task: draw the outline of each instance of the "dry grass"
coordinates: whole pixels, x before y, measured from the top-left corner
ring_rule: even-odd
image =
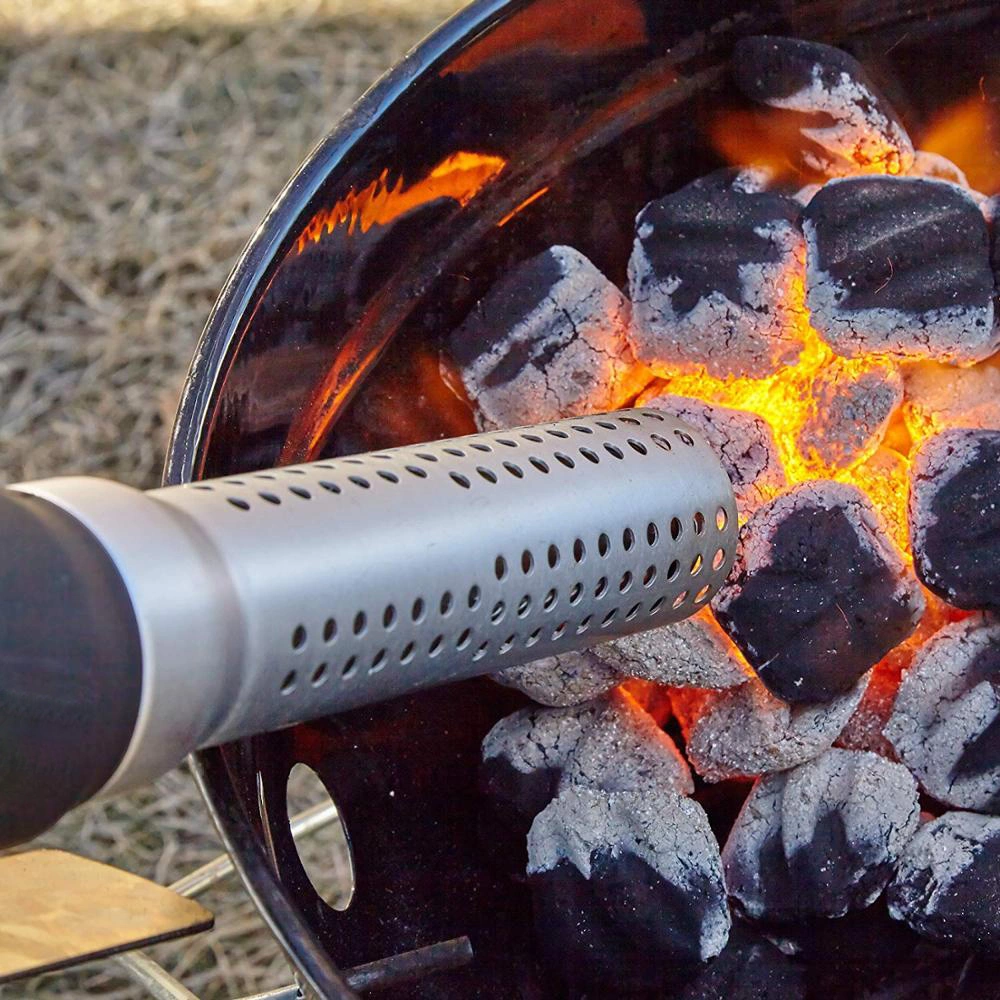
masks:
[[[384,69],[459,4],[454,0],[216,0],[5,0],[0,7],[0,481],[72,472],[107,474],[141,487],[155,484],[162,461],[167,428],[195,340],[235,257],[281,186],[311,146]],[[178,771],[151,788],[118,800],[86,806],[67,819],[43,840],[167,882],[210,858],[219,848],[189,776]],[[162,946],[154,953],[201,997],[228,997],[289,982],[290,974],[245,897],[232,883],[205,898],[220,917],[217,931],[185,943]],[[1,989],[3,997],[83,996],[90,992],[121,998],[143,996],[103,966]],[[335,865],[331,834],[309,848]]]

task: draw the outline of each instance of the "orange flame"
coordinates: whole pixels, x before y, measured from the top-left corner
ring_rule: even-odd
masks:
[[[325,235],[345,225],[349,235],[358,230],[364,234],[374,226],[387,224],[409,211],[440,198],[452,198],[464,207],[481,189],[504,169],[507,160],[497,156],[459,150],[445,158],[425,177],[407,187],[402,175],[390,184],[388,167],[377,178],[359,192],[353,190],[331,207],[318,211],[304,228],[295,245],[296,251],[300,253],[311,243],[318,242]]]
[[[964,171],[972,188],[990,196],[1000,191],[1000,151],[997,140],[1000,128],[991,106],[986,100],[984,94],[978,93],[944,110],[931,124],[921,143],[921,149],[947,157]]]

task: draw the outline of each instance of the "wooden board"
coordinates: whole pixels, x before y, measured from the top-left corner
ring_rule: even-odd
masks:
[[[166,888],[118,869],[61,851],[41,850],[0,857],[0,983],[65,967],[209,929],[214,923],[213,915],[201,905]]]

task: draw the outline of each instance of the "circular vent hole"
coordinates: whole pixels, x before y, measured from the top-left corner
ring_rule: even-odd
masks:
[[[609,430],[617,430],[617,426],[613,423],[607,420],[598,420],[596,422],[598,426],[604,429]]]
[[[440,653],[443,646],[444,638],[442,635],[437,635],[432,641],[428,649],[428,653],[430,657],[435,657]]]
[[[596,599],[602,599],[607,592],[608,588],[608,581],[606,577],[601,577],[596,584],[594,595]]]
[[[646,570],[643,579],[643,586],[648,587],[652,586],[656,579],[658,574],[655,565],[650,565]]]
[[[414,602],[411,609],[411,618],[414,623],[420,623],[424,619],[426,611],[426,604],[423,598],[418,597]]]
[[[728,514],[725,509],[720,507],[716,513],[716,522],[717,530],[721,532],[727,527],[729,520]]]
[[[388,631],[395,627],[397,619],[397,612],[394,606],[390,604],[385,609],[383,613],[383,627]]]
[[[623,594],[627,592],[631,587],[633,580],[633,576],[631,572],[626,571],[621,578],[619,585],[619,592]]]
[[[650,608],[649,612],[650,616],[654,615],[660,611],[663,606],[665,602],[665,597],[659,597],[653,604]]]
[[[529,460],[530,464],[538,471],[546,475],[550,471],[548,466],[542,459],[532,456]]]
[[[683,527],[680,519],[675,517],[670,520],[670,533],[672,540],[677,541],[681,536],[683,532]]]
[[[235,497],[227,498],[229,504],[240,510],[247,511],[250,509],[250,504],[244,499]]]
[[[554,457],[564,466],[570,469],[575,468],[575,463],[571,457],[561,452],[555,452]]]
[[[335,619],[331,617],[325,621],[323,629],[323,640],[328,643],[335,639],[337,632],[337,625]]]
[[[471,610],[475,610],[479,605],[481,601],[481,590],[478,585],[474,585],[470,588],[467,600],[468,606]]]
[[[460,449],[452,447],[447,447],[443,449],[446,454],[456,457],[465,457],[465,453]]]
[[[471,629],[466,628],[459,636],[456,642],[456,649],[461,650],[465,649],[468,645],[472,634]]]
[[[569,435],[564,431],[557,429],[553,429],[551,428],[546,430],[546,433],[553,437],[561,439],[567,439]]]
[[[528,637],[525,644],[529,648],[536,644],[539,641],[541,633],[541,627],[533,631]]]
[[[492,484],[496,484],[498,482],[498,478],[494,472],[486,467],[478,466],[477,468],[477,472],[481,478]]]
[[[342,678],[346,680],[352,678],[356,673],[357,658],[355,655],[351,655],[345,662],[342,669]]]
[[[635,536],[633,530],[630,528],[625,528],[623,532],[622,542],[624,550],[627,552],[631,551],[635,545]]]
[[[258,495],[264,501],[274,505],[281,505],[281,499],[275,494],[268,492],[259,492]]]
[[[379,477],[388,482],[394,484],[398,484],[399,480],[398,476],[393,472],[386,470],[379,470],[378,473]]]
[[[545,611],[550,611],[555,605],[557,603],[558,595],[556,589],[550,589],[546,595],[543,602],[543,607]]]
[[[449,476],[453,482],[465,489],[469,489],[471,485],[470,480],[463,474],[455,472],[450,472]]]
[[[703,603],[708,596],[710,591],[710,586],[705,584],[697,593],[695,597],[695,603],[698,604]]]
[[[297,672],[294,670],[290,670],[285,676],[282,681],[280,689],[282,695],[289,695],[295,690],[297,683]]]
[[[353,627],[354,634],[358,636],[363,635],[367,628],[367,617],[364,611],[359,611],[354,618]]]
[[[705,517],[700,511],[695,513],[693,520],[695,533],[699,535],[703,534],[705,530]]]
[[[617,459],[623,459],[624,455],[623,451],[615,445],[610,443],[605,443],[604,447],[607,452]]]
[[[360,488],[370,489],[370,482],[361,476],[353,475],[349,477],[349,481]]]
[[[721,548],[716,551],[716,552],[713,558],[713,562],[712,564],[713,570],[718,571],[724,564],[726,556],[725,550]]]
[[[573,553],[574,559],[577,564],[583,563],[586,557],[586,550],[585,543],[580,539],[576,539],[573,548]]]
[[[572,606],[580,602],[583,591],[583,584],[578,582],[574,584],[569,593],[569,601]]]
[[[609,536],[605,533],[602,533],[598,539],[598,552],[601,557],[606,557],[610,551],[611,544]]]
[[[308,490],[300,486],[294,485],[289,487],[289,491],[300,498],[306,500],[311,500],[311,494]]]
[[[518,617],[526,617],[530,612],[532,604],[530,595],[526,595],[518,602],[517,613]]]
[[[498,581],[502,581],[506,578],[508,571],[506,560],[502,555],[498,555],[495,560],[495,564],[494,568],[495,576]]]
[[[630,608],[626,614],[626,620],[630,621],[634,619],[638,614],[642,607],[641,603],[637,603]]]
[[[321,662],[315,669],[311,678],[311,684],[315,687],[321,686],[326,680],[328,676],[328,664],[325,662]]]
[[[675,610],[681,607],[682,604],[684,603],[688,596],[688,591],[685,590],[678,594],[674,601],[672,606]]]
[[[611,625],[614,621],[617,615],[617,609],[613,609],[607,613],[601,623],[601,627],[605,628]]]
[[[659,538],[659,531],[655,523],[651,522],[647,526],[647,530],[646,535],[647,539],[647,543],[650,547],[654,547],[658,544]]]
[[[423,468],[411,465],[406,465],[406,471],[417,478],[426,479],[429,474]]]
[[[667,579],[669,583],[677,579],[680,571],[680,564],[678,560],[674,560],[670,564],[667,571]]]
[[[644,456],[648,454],[648,450],[644,443],[637,440],[630,438],[627,443],[637,453]]]
[[[509,461],[504,461],[503,466],[508,472],[516,478],[521,479],[524,477],[524,471],[517,465]]]
[[[534,561],[533,554],[528,550],[524,550],[521,557],[521,567],[523,575],[529,575],[532,573],[534,566]]]
[[[334,494],[339,494],[342,492],[340,486],[335,483],[325,480],[321,480],[318,485],[323,489]]]
[[[300,624],[295,627],[292,634],[292,648],[297,651],[303,649],[307,641],[307,632],[304,626]]]
[[[690,572],[691,576],[697,576],[702,570],[704,561],[702,556],[699,553],[694,559],[691,565]]]
[[[446,591],[442,596],[440,602],[440,612],[442,616],[446,616],[450,614],[453,609],[454,603],[453,595],[450,591]]]
[[[560,550],[554,543],[548,546],[547,555],[547,560],[550,568],[554,569],[559,566],[560,558]]]
[[[503,620],[506,608],[504,601],[498,601],[494,606],[491,612],[491,619],[492,623],[496,624]]]
[[[400,662],[403,664],[407,664],[413,659],[415,648],[415,644],[411,641],[406,644],[400,655]]]
[[[585,459],[594,464],[599,464],[600,459],[596,452],[589,448],[580,447],[579,452]]]
[[[385,649],[380,649],[375,655],[368,671],[373,674],[382,670],[385,666],[387,662],[387,654]]]

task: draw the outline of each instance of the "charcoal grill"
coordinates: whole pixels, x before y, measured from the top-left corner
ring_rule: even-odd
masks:
[[[375,87],[294,175],[249,245],[219,298],[196,354],[182,399],[164,477],[169,485],[473,432],[472,412],[437,368],[439,341],[509,266],[555,243],[576,246],[613,280],[623,284],[636,213],[648,200],[720,165],[707,140],[711,122],[735,103],[724,65],[735,40],[751,32],[793,35],[840,45],[859,57],[912,122],[927,121],[938,106],[974,91],[1000,41],[1000,13],[992,2],[949,0],[756,3],[726,0],[689,4],[631,0],[479,0],[452,19]],[[458,969],[430,961],[392,997],[539,998],[564,995],[533,958],[527,890],[482,813],[474,779],[481,739],[495,721],[525,701],[487,680],[473,679],[200,752],[194,760],[199,782],[234,863],[262,913],[308,987],[333,1000],[356,996],[340,970],[468,936],[476,957]],[[335,799],[350,838],[357,888],[349,909],[337,913],[319,898],[298,858],[286,808],[287,776],[297,762],[315,769]],[[861,978],[875,984],[891,964],[878,954],[866,966],[845,955],[883,930],[865,917],[812,935],[820,959],[841,962],[844,979],[828,995],[855,996]],[[914,965],[923,988],[1000,982],[987,967],[959,980],[964,959],[933,952]]]

